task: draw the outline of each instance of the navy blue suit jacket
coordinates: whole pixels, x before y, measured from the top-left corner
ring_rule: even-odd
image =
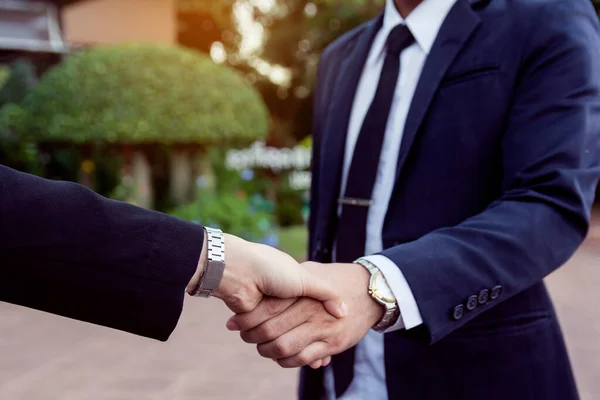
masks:
[[[179,220],[157,212],[145,210],[131,205],[106,199],[86,188],[70,182],[50,181],[0,166],[0,300],[165,341],[177,324],[182,308],[185,289],[196,269],[202,247],[204,230],[201,226]]]
[[[589,0],[458,0],[444,23],[423,68],[404,129],[394,189],[382,232],[385,255],[398,264],[412,289],[425,324],[418,328],[386,334],[386,369],[390,399],[475,399],[518,398],[569,399],[577,396],[558,322],[542,279],[567,261],[586,236],[599,175],[600,103],[600,44],[597,18]],[[357,83],[373,37],[382,22],[380,17],[344,35],[325,51],[320,62],[314,105],[312,205],[310,223],[310,259],[330,262],[336,227],[336,209],[349,116]],[[319,399],[322,373],[304,369],[299,393],[303,399]]]

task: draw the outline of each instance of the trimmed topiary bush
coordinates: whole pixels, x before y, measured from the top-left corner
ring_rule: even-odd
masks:
[[[129,144],[155,142],[170,144],[202,144],[237,141],[249,141],[265,137],[268,130],[268,112],[258,92],[237,73],[228,68],[214,64],[210,58],[199,53],[181,48],[147,44],[127,44],[86,50],[71,56],[64,62],[48,72],[26,98],[22,106],[25,112],[20,128],[46,141],[64,141],[81,143],[98,141]]]
[[[132,167],[133,179],[140,195],[131,201],[146,207],[152,207],[153,192],[150,165],[140,144],[172,145],[170,191],[174,203],[179,204],[193,197],[193,145],[228,144],[248,143],[266,136],[269,128],[269,115],[259,92],[234,70],[215,64],[208,56],[183,48],[149,44],[122,44],[90,49],[74,54],[45,74],[37,86],[32,89],[22,103],[23,114],[14,128],[41,141],[54,143],[67,142],[79,144],[109,143],[127,145],[134,150],[125,152],[127,161]]]

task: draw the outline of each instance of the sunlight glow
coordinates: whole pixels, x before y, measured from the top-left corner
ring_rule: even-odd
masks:
[[[266,13],[270,11],[275,7],[276,1],[274,0],[250,0],[250,3],[254,6],[258,8],[261,12]]]
[[[242,37],[239,50],[241,58],[247,58],[261,48],[264,42],[264,29],[262,25],[254,20],[253,15],[253,7],[251,3],[246,1],[239,0],[234,4],[233,11],[234,17],[236,22],[237,28]]]
[[[307,17],[314,17],[317,13],[317,6],[313,3],[307,3],[304,9],[304,12]]]
[[[227,54],[222,43],[220,42],[214,42],[211,46],[210,52],[210,56],[213,61],[218,64],[220,64],[224,62],[227,58]]]
[[[291,81],[291,72],[286,68],[270,64],[256,56],[262,50],[265,40],[265,30],[262,24],[254,19],[254,7],[258,8],[261,12],[267,14],[275,9],[277,5],[275,0],[237,0],[233,7],[233,16],[237,29],[241,36],[241,42],[239,46],[238,56],[241,59],[247,60],[249,65],[255,69],[259,74],[266,77],[275,84],[282,86],[288,87]]]

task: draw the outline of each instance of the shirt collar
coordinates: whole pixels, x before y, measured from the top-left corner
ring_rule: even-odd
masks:
[[[383,22],[378,40],[373,43],[373,54],[377,59],[382,55],[387,37],[393,28],[400,24],[406,24],[409,29],[415,38],[416,43],[427,56],[430,52],[439,31],[448,13],[457,0],[423,0],[404,20],[396,8],[393,0],[387,0],[384,13]]]

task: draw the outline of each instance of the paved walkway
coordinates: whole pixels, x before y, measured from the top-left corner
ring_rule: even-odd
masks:
[[[236,334],[226,331],[224,327],[229,312],[216,300],[201,301],[189,299],[178,328],[168,343],[161,343],[18,307],[0,303],[0,400],[154,400],[215,399],[281,400],[294,398],[296,371],[279,369],[277,365],[256,355],[253,347],[240,341]],[[583,400],[600,398],[600,291],[600,219],[597,219],[588,241],[568,264],[548,279],[564,328]]]

